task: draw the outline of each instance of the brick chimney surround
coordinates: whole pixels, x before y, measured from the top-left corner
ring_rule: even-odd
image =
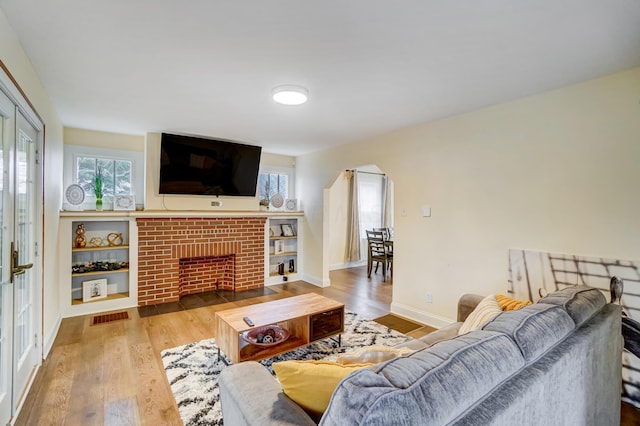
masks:
[[[138,228],[138,302],[140,306],[151,305],[177,301],[184,295],[219,289],[238,291],[260,288],[264,286],[265,272],[264,265],[266,217],[140,217],[136,219]]]

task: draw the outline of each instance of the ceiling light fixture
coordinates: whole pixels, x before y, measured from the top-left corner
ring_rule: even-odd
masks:
[[[282,85],[274,88],[272,92],[273,100],[278,103],[285,105],[299,105],[303,104],[307,101],[308,97],[308,90],[304,87],[293,85]]]

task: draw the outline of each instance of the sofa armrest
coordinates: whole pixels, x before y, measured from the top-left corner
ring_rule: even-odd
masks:
[[[457,322],[464,322],[468,316],[477,306],[484,298],[485,296],[478,295],[474,294],[463,294],[458,301],[458,305]]]
[[[254,425],[259,426],[266,425],[290,426],[307,425],[317,425],[306,413],[306,412],[283,393],[279,383],[263,365],[253,361],[249,361],[233,365],[223,369],[219,377],[218,382],[224,423],[233,426]]]

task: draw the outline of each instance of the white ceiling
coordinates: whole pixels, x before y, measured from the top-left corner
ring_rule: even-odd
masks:
[[[640,65],[640,0],[340,0],[312,1],[290,0],[55,0],[0,0],[0,6],[18,35],[65,126],[133,134],[172,131],[230,139],[264,146],[265,152],[298,155],[428,121],[554,89]],[[296,107],[276,105],[270,98],[271,88],[283,84],[303,85],[311,92],[308,104]]]

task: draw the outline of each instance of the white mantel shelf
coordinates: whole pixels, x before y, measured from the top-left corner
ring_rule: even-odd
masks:
[[[304,216],[304,211],[207,211],[203,210],[193,211],[146,210],[138,211],[76,211],[64,210],[60,212],[60,217],[96,217],[100,218],[117,217],[147,218],[194,217],[279,217]]]

